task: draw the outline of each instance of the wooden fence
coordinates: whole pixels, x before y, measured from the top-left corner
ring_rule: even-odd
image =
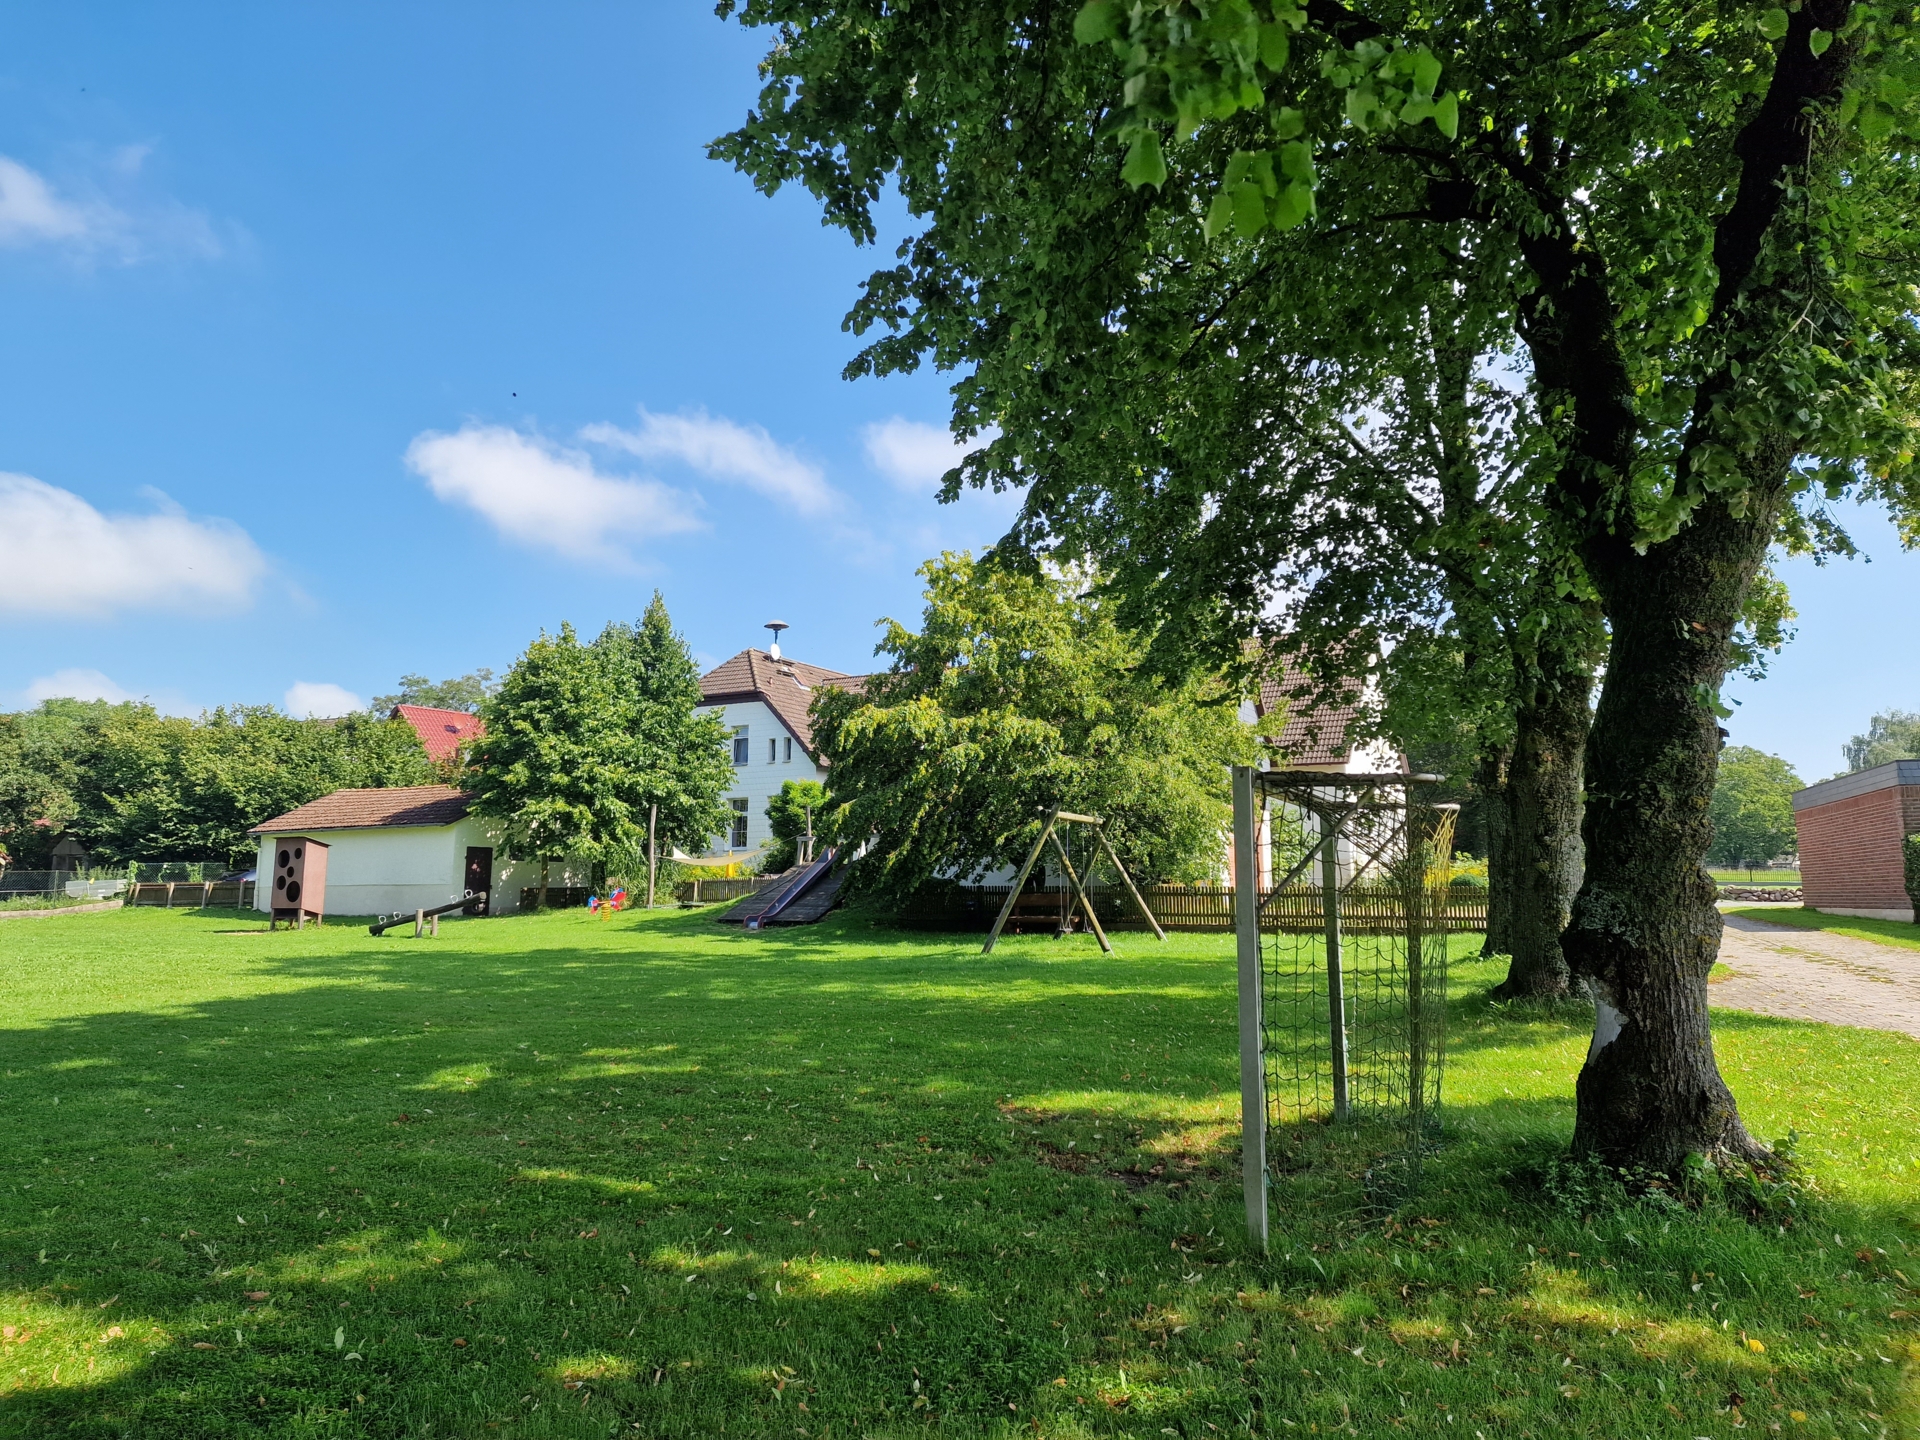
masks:
[[[128,888],[125,903],[130,906],[148,906],[170,908],[252,908],[255,897],[255,886],[253,881],[201,882],[140,882]]]
[[[986,932],[1010,891],[1006,886],[955,886],[930,893],[897,917],[909,929]],[[1230,886],[1153,886],[1142,893],[1162,927],[1169,932],[1229,932],[1234,928],[1235,898]],[[1341,892],[1342,927],[1351,934],[1398,932],[1405,927],[1403,900],[1398,892],[1385,887],[1354,887]],[[1294,887],[1282,892],[1264,891],[1261,910],[1267,926],[1289,931],[1317,932],[1325,924],[1320,887]],[[1484,889],[1462,887],[1448,890],[1441,908],[1445,926],[1452,933],[1485,932],[1487,920],[1487,893]],[[1123,888],[1094,886],[1089,893],[1103,928],[1118,931],[1148,929]],[[1044,895],[1054,917],[1065,912],[1066,891],[1052,888],[1030,894],[1021,906],[1023,926],[1030,930],[1048,925],[1033,897]]]
[[[734,878],[692,879],[677,885],[673,892],[677,900],[690,904],[701,905],[736,900],[756,892],[775,878],[771,876],[748,876]]]

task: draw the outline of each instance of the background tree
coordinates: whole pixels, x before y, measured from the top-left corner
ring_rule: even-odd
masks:
[[[257,850],[247,828],[336,789],[428,783],[435,774],[410,726],[366,715],[324,720],[297,720],[270,706],[223,707],[194,718],[162,716],[146,704],[49,700],[34,710],[0,718],[0,833],[22,865],[46,864],[45,850],[70,831],[102,861],[176,860],[245,864]]]
[[[637,845],[644,836],[644,811],[636,817],[634,801],[640,789],[639,747],[630,729],[635,709],[605,651],[580,644],[572,626],[563,622],[556,636],[541,635],[528,647],[481,710],[487,732],[470,746],[465,784],[474,795],[473,813],[498,822],[508,854],[541,862],[538,904],[545,907],[552,860],[568,857],[596,858]]]
[[[1872,717],[1867,732],[1853,737],[1842,748],[1850,771],[1860,771],[1896,760],[1920,758],[1920,714],[1895,709]]]
[[[734,772],[726,746],[728,732],[719,714],[701,711],[700,674],[685,639],[674,630],[662,596],[656,591],[637,625],[611,624],[592,645],[609,669],[615,696],[626,713],[631,749],[625,774],[623,798],[643,833],[649,806],[657,806],[656,841],[661,856],[670,855],[675,847],[694,854],[703,852],[731,819],[721,798],[733,782]]]
[[[1581,563],[1611,631],[1608,671],[1586,752],[1586,875],[1563,944],[1572,971],[1599,995],[1597,1034],[1577,1088],[1576,1151],[1672,1170],[1690,1153],[1764,1161],[1714,1064],[1705,994],[1719,926],[1705,854],[1721,686],[1753,579],[1776,537],[1827,538],[1818,498],[1861,488],[1913,511],[1908,393],[1915,344],[1905,281],[1917,185],[1904,148],[1914,78],[1909,13],[1816,0],[1791,11],[1587,0],[1550,11],[1514,4],[1271,7],[1184,0],[1086,7],[1078,20],[1041,4],[906,11],[873,0],[751,0],[742,18],[780,27],[758,109],[715,149],[769,188],[800,179],[857,239],[875,235],[872,201],[896,183],[919,228],[867,283],[849,323],[887,328],[851,369],[910,369],[926,357],[957,371],[955,429],[1000,432],[947,483],[1044,484],[1060,436],[1116,437],[1103,500],[1193,479],[1146,462],[1136,431],[1184,421],[1179,405],[1122,412],[1132,380],[1205,366],[1192,347],[1238,305],[1287,296],[1310,312],[1327,293],[1309,272],[1290,285],[1275,279],[1298,249],[1345,246],[1362,292],[1389,311],[1470,286],[1503,317],[1554,445],[1543,513]],[[1261,608],[1225,585],[1215,604],[1251,628]],[[1021,524],[1043,537],[1060,512],[1034,492]],[[1112,516],[1109,573],[1143,532]],[[1351,354],[1367,354],[1373,331],[1327,330]],[[1263,520],[1255,492],[1241,521]]]
[[[380,715],[390,714],[395,705],[406,704],[478,714],[486,699],[498,689],[490,669],[482,668],[463,676],[433,683],[424,675],[408,674],[401,677],[398,690],[395,694],[376,696],[370,703],[369,709]]]
[[[335,790],[432,783],[436,776],[417,734],[407,724],[363,714],[325,720],[297,720],[270,706],[222,707],[194,719],[161,716],[144,706],[117,707],[100,723],[85,761],[74,828],[103,860],[196,860],[238,865],[252,862],[258,843],[245,832],[251,827]]]
[[[823,689],[813,701],[816,740],[830,761],[828,780],[837,834],[874,838],[849,875],[849,891],[903,903],[936,877],[962,878],[1021,860],[1046,809],[1057,806],[1102,816],[1117,851],[1138,881],[1216,879],[1231,811],[1226,765],[1250,762],[1257,752],[1254,734],[1236,718],[1235,692],[1218,681],[1165,682],[1143,666],[1144,640],[1116,624],[1111,606],[1067,576],[1024,574],[949,552],[922,567],[927,604],[917,633],[889,620],[877,652],[892,656],[891,667],[869,677],[863,693]]]
[[[1715,837],[1707,855],[1712,863],[1728,867],[1758,867],[1794,850],[1798,844],[1790,796],[1804,785],[1787,761],[1750,747],[1734,746],[1722,751],[1710,812]]]
[[[798,862],[807,836],[812,833],[816,856],[835,843],[834,814],[830,811],[827,787],[817,781],[790,780],[783,782],[779,792],[770,798],[765,810],[772,840],[765,853],[761,869],[771,873],[787,870]]]

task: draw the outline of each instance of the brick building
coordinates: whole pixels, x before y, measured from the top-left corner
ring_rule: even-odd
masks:
[[[1920,832],[1920,760],[1901,760],[1827,780],[1796,792],[1792,798],[1798,840],[1804,903],[1811,908],[1834,914],[1913,921],[1916,910],[1904,886],[1903,837]]]

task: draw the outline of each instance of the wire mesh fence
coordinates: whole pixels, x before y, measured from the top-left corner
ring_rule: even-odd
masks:
[[[1453,809],[1423,803],[1409,777],[1305,777],[1270,773],[1251,777],[1236,807],[1262,805],[1264,829],[1257,832],[1252,815],[1237,816],[1236,834],[1264,834],[1274,874],[1287,876],[1259,905],[1257,925],[1242,929],[1242,1000],[1255,1011],[1243,1020],[1243,1047],[1255,1045],[1260,1062],[1242,1068],[1247,1142],[1258,1150],[1248,1162],[1249,1222],[1264,1241],[1267,1208],[1277,1199],[1281,1213],[1320,1215],[1399,1204],[1419,1183],[1422,1156],[1438,1137],[1444,1076],[1450,916],[1457,903],[1449,885]]]

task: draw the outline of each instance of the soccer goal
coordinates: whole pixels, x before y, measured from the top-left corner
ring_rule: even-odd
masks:
[[[1414,1167],[1439,1122],[1444,1061],[1448,942],[1447,903],[1455,807],[1423,798],[1437,777],[1399,774],[1356,775],[1234,767],[1233,785],[1244,1180],[1248,1233],[1263,1250],[1267,1244],[1271,1191],[1284,1186],[1289,1207],[1324,1207],[1362,1183]]]

